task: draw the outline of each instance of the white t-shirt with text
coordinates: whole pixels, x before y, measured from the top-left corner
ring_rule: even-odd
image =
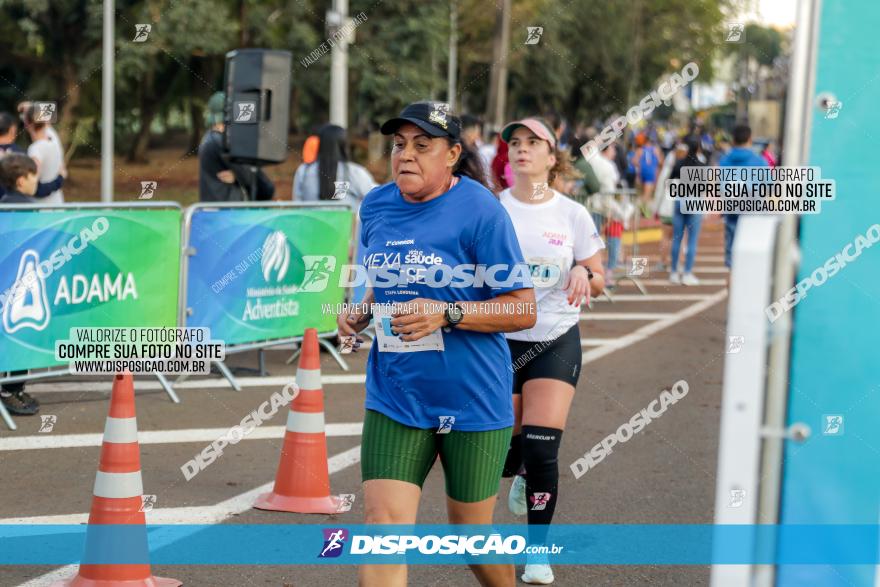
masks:
[[[580,307],[570,305],[567,300],[569,294],[564,290],[570,270],[576,261],[582,261],[592,256],[605,247],[592,218],[585,207],[554,190],[552,199],[536,204],[532,204],[519,201],[506,189],[499,194],[500,200],[512,220],[523,255],[530,268],[537,304],[537,323],[530,329],[505,334],[508,339],[527,341],[545,341],[557,338],[579,322]]]

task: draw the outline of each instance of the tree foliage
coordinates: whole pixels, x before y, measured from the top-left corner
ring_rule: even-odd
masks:
[[[309,65],[301,60],[328,40],[325,19],[331,0],[116,0],[116,128],[119,150],[142,159],[153,136],[178,128],[189,132],[189,149],[194,148],[203,129],[202,112],[207,98],[221,87],[225,53],[240,46],[287,49],[292,52],[291,92],[291,130],[306,131],[327,120],[330,60],[328,52]],[[555,110],[572,119],[587,120],[626,110],[654,86],[660,76],[679,70],[690,60],[699,63],[701,81],[711,79],[711,59],[723,44],[725,14],[729,14],[737,0],[636,0],[600,3],[593,0],[514,0],[511,14],[507,113],[510,117]],[[102,0],[0,0],[0,109],[11,109],[16,101],[57,96],[63,120],[100,120]],[[350,15],[366,14],[349,49],[349,122],[356,129],[367,130],[399,110],[406,103],[421,99],[446,99],[450,2],[351,0]],[[484,0],[458,0],[458,101],[463,110],[484,114],[492,66],[492,45],[495,23],[495,3]],[[761,62],[779,53],[778,32],[751,27],[746,32],[753,58]],[[152,30],[146,43],[133,43],[136,24],[151,24]],[[527,27],[544,27],[539,43],[526,45]],[[97,140],[98,123],[92,125],[89,146]]]

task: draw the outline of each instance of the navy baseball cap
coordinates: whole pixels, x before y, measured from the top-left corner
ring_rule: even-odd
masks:
[[[409,104],[400,112],[399,116],[386,121],[381,128],[382,134],[389,135],[394,133],[402,124],[411,123],[417,126],[432,137],[449,137],[456,141],[460,139],[461,126],[460,119],[451,112],[448,104],[443,102],[423,101]]]

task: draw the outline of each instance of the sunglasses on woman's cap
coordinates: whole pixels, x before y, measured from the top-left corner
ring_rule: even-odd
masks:
[[[412,123],[432,137],[449,137],[457,141],[460,137],[461,127],[459,118],[450,112],[449,104],[442,102],[424,101],[410,104],[403,109],[398,116],[387,121],[381,127],[382,134],[389,135],[397,131],[402,124]]]

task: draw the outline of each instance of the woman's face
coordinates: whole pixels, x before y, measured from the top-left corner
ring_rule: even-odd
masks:
[[[435,138],[428,135],[414,124],[405,123],[393,134],[392,163],[392,172],[395,182],[402,193],[415,200],[420,200],[430,195],[442,193],[448,185],[454,167],[461,153],[461,147],[458,143],[450,147],[446,138]]]
[[[509,144],[509,159],[513,172],[518,175],[539,176],[546,176],[556,163],[556,157],[551,151],[549,142],[540,138],[523,125],[513,131]]]

